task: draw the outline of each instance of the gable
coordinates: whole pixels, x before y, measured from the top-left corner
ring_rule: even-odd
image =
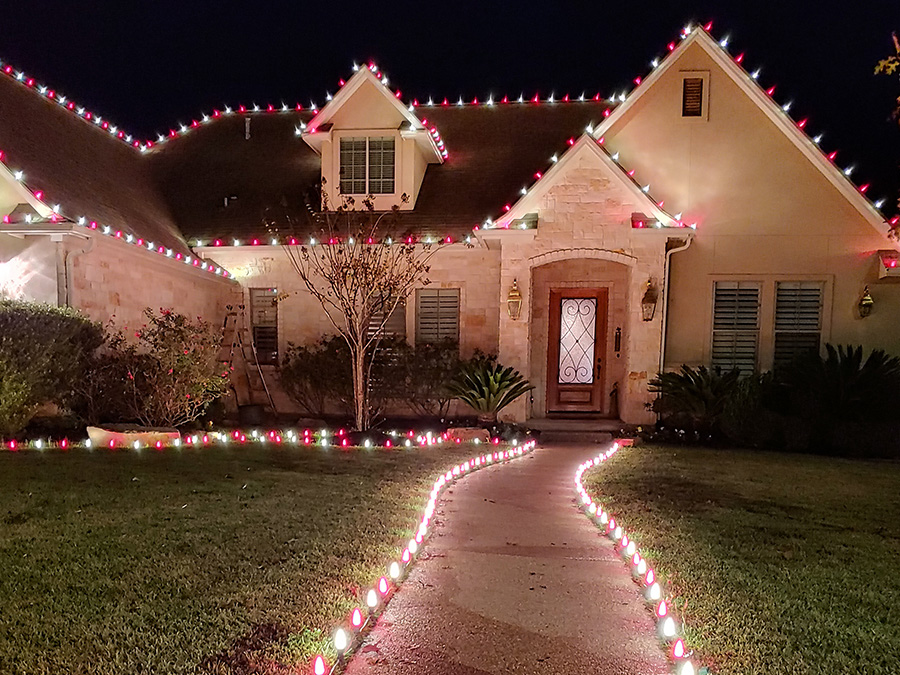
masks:
[[[405,122],[409,122],[408,117],[401,112],[384,94],[384,85],[374,82],[370,79],[366,78],[333,113],[328,119],[335,129],[398,129]]]
[[[685,220],[698,222],[698,229],[713,228],[720,234],[835,234],[870,237],[886,244],[887,224],[874,207],[826,157],[806,134],[704,31],[697,29],[600,128],[609,148],[621,153],[624,162],[635,169],[639,181],[653,183],[654,191],[665,198],[670,211],[683,211]],[[700,73],[708,82],[706,118],[701,120],[682,117],[682,79]]]

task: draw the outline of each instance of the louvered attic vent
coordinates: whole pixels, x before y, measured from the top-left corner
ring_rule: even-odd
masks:
[[[683,83],[683,94],[682,117],[698,117],[702,116],[703,89],[703,78],[684,78]]]

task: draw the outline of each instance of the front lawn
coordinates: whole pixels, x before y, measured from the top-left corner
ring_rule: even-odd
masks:
[[[293,672],[288,666],[306,661],[334,625],[356,605],[361,592],[381,574],[415,524],[436,475],[478,450],[470,446],[399,450],[344,451],[337,449],[252,446],[156,451],[0,452],[0,673],[22,675],[73,673],[84,675],[127,674]]]
[[[698,651],[698,661],[721,675],[842,673],[893,674],[900,672],[900,464],[858,461],[760,452],[653,446],[622,449],[611,461],[585,474],[584,486],[623,523],[664,578],[671,593],[681,599],[678,607],[687,624],[686,643]]]

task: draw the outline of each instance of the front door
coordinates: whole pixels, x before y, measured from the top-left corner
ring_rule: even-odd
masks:
[[[603,359],[606,349],[606,327],[608,296],[607,289],[577,289],[554,290],[550,291],[547,412],[603,412]]]

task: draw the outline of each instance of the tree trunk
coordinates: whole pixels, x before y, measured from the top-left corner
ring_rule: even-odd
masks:
[[[358,348],[352,350],[353,368],[354,406],[355,412],[355,426],[358,431],[363,431],[367,430],[369,423],[368,389],[366,379],[365,354],[364,350]]]

